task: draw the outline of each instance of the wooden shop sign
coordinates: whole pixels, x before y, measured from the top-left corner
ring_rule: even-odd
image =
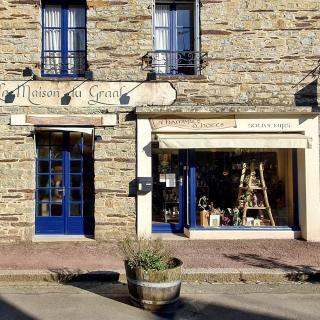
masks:
[[[162,119],[151,119],[150,122],[152,129],[155,130],[166,127],[173,128],[189,129],[198,130],[212,130],[228,128],[232,127],[236,127],[236,122],[234,117],[227,117],[229,118],[217,119],[218,118],[212,119],[190,119],[186,118]]]

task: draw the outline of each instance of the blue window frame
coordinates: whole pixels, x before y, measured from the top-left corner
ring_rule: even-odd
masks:
[[[36,133],[37,149],[36,172],[36,234],[93,234],[94,220],[93,214],[94,206],[94,183],[93,179],[94,175],[92,149],[92,135],[78,132],[46,131],[40,131]]]
[[[42,11],[42,76],[57,77],[76,77],[83,76],[87,67],[86,58],[86,10],[85,1],[48,1],[43,2]]]
[[[194,20],[195,22],[194,11],[194,3],[193,2],[177,3],[156,3],[155,7],[154,28],[154,48],[157,53],[154,58],[156,61],[156,73],[177,74],[195,74],[195,67],[195,40]]]

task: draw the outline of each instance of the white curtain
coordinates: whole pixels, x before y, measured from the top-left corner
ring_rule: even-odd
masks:
[[[44,13],[44,73],[49,74],[59,74],[61,67],[61,30],[58,28],[61,28],[61,6],[45,6]]]
[[[85,70],[85,7],[69,7],[68,14],[68,49],[69,53],[68,60],[69,72],[73,74],[83,74]],[[79,52],[72,52],[77,51]]]
[[[154,50],[157,51],[164,51],[162,50],[169,51],[170,49],[170,36],[169,38],[170,31],[169,27],[170,11],[170,5],[156,5],[155,10],[155,15],[154,19],[155,27],[155,46]],[[158,73],[170,73],[170,53],[160,52],[155,54],[153,58],[156,65],[155,72]]]

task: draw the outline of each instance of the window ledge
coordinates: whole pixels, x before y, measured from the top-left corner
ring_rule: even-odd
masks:
[[[59,82],[64,81],[84,81],[87,79],[84,77],[67,77],[69,76],[63,77],[53,77],[41,76],[37,76],[35,80],[40,81],[55,81]]]
[[[165,80],[169,81],[172,80],[185,81],[192,80],[190,81],[197,80],[201,80],[199,81],[207,80],[207,77],[203,75],[157,75],[156,78],[158,80]]]

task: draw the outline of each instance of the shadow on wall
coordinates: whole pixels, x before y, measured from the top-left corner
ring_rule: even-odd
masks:
[[[295,102],[296,106],[301,106],[312,107],[312,111],[315,112],[319,112],[320,110],[318,102],[318,94],[317,89],[318,83],[318,79],[316,79],[298,91],[294,94],[295,98]]]

